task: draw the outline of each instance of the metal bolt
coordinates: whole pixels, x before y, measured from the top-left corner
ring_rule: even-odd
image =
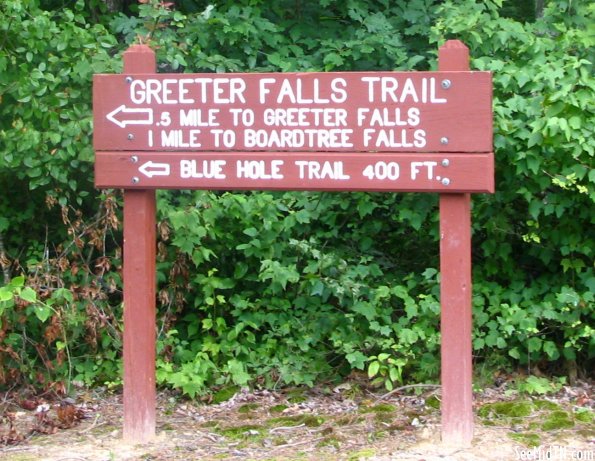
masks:
[[[132,163],[137,163],[139,159],[138,156],[134,155],[133,155],[130,160],[131,160]]]
[[[140,180],[139,177],[134,176],[133,178],[132,176],[132,183],[135,184],[139,183]]]
[[[130,132],[127,136],[128,141],[129,140],[133,140],[134,139],[134,135],[131,133]]]
[[[441,85],[443,89],[449,89],[451,86],[451,81],[448,79],[444,79],[446,80],[442,80]]]
[[[441,163],[442,166],[444,167],[448,167],[450,163],[448,159],[443,159]]]
[[[441,144],[446,145],[449,143],[449,139],[446,137],[441,137],[440,142]]]
[[[133,78],[129,76],[128,76],[125,79],[126,83],[130,84],[131,82],[132,84]]]
[[[443,184],[441,185],[448,186],[450,183],[450,179],[448,178],[443,178],[441,182]]]

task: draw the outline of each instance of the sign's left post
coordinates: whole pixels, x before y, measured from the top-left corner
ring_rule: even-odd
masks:
[[[124,385],[123,395],[124,413],[123,436],[125,441],[136,443],[147,442],[155,436],[156,391],[155,374],[156,352],[156,207],[155,190],[124,189],[124,238],[123,261],[124,319],[123,357],[124,365]],[[146,45],[133,45],[124,54],[124,74],[154,74],[156,70],[156,59],[154,51]]]

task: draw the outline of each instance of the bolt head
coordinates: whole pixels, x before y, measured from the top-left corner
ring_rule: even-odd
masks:
[[[443,145],[447,145],[449,143],[449,139],[446,137],[441,137],[440,142]]]
[[[139,159],[138,156],[134,155],[130,157],[132,158],[130,159],[132,163],[137,163]]]
[[[131,82],[132,84],[133,78],[129,76],[128,76],[125,79],[126,83],[130,84]]]
[[[452,84],[450,80],[448,79],[444,79],[443,81],[442,79],[441,85],[443,89],[448,89],[450,88]]]
[[[448,186],[450,183],[450,179],[448,178],[443,178],[441,182],[443,184],[441,185]]]
[[[444,167],[448,167],[450,163],[448,159],[443,159],[441,163],[442,166]]]
[[[131,133],[130,132],[127,136],[128,141],[129,140],[133,140],[134,139],[134,135]]]
[[[132,176],[132,183],[135,184],[139,183],[140,180],[139,177],[134,176],[133,178]]]

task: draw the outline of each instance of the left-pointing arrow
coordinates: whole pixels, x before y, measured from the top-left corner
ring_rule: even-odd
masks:
[[[150,178],[154,176],[170,176],[170,165],[165,163],[159,163],[148,161],[139,167],[139,172]]]
[[[153,110],[150,108],[128,108],[124,105],[121,105],[105,116],[106,118],[115,124],[123,128],[129,125],[151,125],[153,122]]]

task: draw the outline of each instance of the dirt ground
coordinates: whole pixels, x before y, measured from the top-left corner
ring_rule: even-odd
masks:
[[[0,459],[16,461],[46,460],[50,461],[173,460],[317,460],[377,461],[400,460],[431,461],[488,460],[595,460],[595,436],[593,384],[584,382],[574,387],[565,387],[556,394],[536,397],[519,395],[502,388],[486,389],[475,394],[475,437],[470,448],[445,447],[440,441],[439,389],[429,386],[408,387],[387,396],[364,389],[356,383],[347,382],[341,386],[283,390],[278,392],[239,390],[228,400],[217,404],[182,400],[168,393],[159,394],[157,435],[153,442],[141,446],[122,443],[122,412],[121,395],[81,389],[74,398],[59,401],[8,393],[4,395],[0,427]]]

